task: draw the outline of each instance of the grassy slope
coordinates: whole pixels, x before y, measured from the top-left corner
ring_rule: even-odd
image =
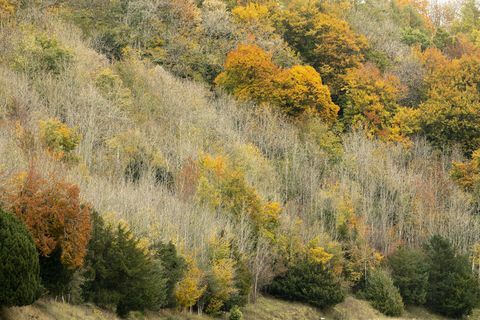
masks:
[[[393,318],[384,316],[370,306],[367,302],[349,297],[342,303],[329,310],[321,311],[303,304],[283,301],[262,296],[257,303],[248,305],[244,310],[244,320],[317,320],[321,319],[330,320],[383,320],[390,319],[394,320],[409,319],[436,320],[444,320],[445,318],[431,314],[422,308],[414,308],[407,310],[401,318]],[[41,300],[33,305],[20,308],[12,308],[4,310],[1,320],[48,320],[52,319],[61,320],[116,320],[115,315],[90,305],[76,306],[48,300]],[[161,320],[206,320],[211,318],[203,316],[176,313],[167,311],[160,313],[149,313],[145,315],[135,314],[130,319]],[[480,319],[480,314],[476,313],[469,319]]]

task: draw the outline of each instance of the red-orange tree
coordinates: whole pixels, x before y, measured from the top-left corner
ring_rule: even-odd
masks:
[[[58,249],[61,249],[61,261],[63,265],[73,268],[80,267],[86,254],[91,229],[90,218],[90,208],[81,204],[79,197],[79,189],[76,185],[67,183],[53,178],[48,180],[40,176],[33,168],[26,173],[18,176],[14,182],[11,190],[7,192],[6,203],[10,210],[23,221],[33,236],[37,248],[41,256],[48,256]]]

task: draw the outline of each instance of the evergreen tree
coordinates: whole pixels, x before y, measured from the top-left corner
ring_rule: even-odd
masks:
[[[320,308],[325,308],[343,301],[344,295],[340,283],[326,265],[312,262],[307,259],[303,259],[290,266],[285,274],[275,278],[267,290],[271,295],[288,300],[305,302]]]
[[[14,216],[5,212],[0,209],[0,307],[5,306],[19,306],[31,304],[40,296],[40,283],[38,254],[32,237],[25,226]]]
[[[398,316],[402,314],[404,306],[403,303],[402,298],[398,290],[394,285],[393,282],[388,273],[382,270],[376,270],[372,271],[366,281],[365,287],[360,294],[360,296],[370,301],[373,307],[388,316]]]
[[[479,295],[479,289],[478,284],[470,269],[470,264],[467,257],[462,255],[456,254],[449,241],[437,235],[432,237],[426,245],[426,249],[430,266],[429,281],[429,287],[427,295],[427,306],[434,311],[450,317],[459,317],[471,313],[477,302]]]
[[[117,315],[124,317],[132,310],[156,309],[166,305],[167,299],[166,279],[164,278],[163,268],[160,261],[152,259],[139,244],[139,240],[131,233],[125,225],[120,224],[114,229],[106,225],[98,214],[94,214],[92,219],[94,223],[92,238],[87,256],[88,273],[89,277],[83,288],[85,299],[103,306],[116,306]]]
[[[392,273],[393,282],[399,290],[404,302],[410,305],[423,305],[426,301],[426,297],[428,286],[428,275],[429,267],[424,254],[420,251],[404,248],[399,248],[394,254],[390,256],[388,260]]]
[[[175,295],[174,292],[176,283],[180,281],[184,274],[186,270],[186,263],[184,258],[178,255],[175,245],[171,242],[165,244],[160,242],[154,245],[155,254],[155,258],[159,260],[162,266],[162,276],[166,281],[166,292],[168,301],[167,302],[169,307],[174,307],[176,303]]]

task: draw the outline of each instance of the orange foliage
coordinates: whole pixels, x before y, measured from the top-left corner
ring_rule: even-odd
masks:
[[[37,248],[42,256],[48,256],[57,249],[61,249],[61,260],[64,265],[71,267],[81,267],[86,253],[91,230],[90,219],[90,208],[80,204],[79,193],[79,188],[75,185],[54,179],[48,180],[42,177],[32,168],[27,172],[18,176],[13,183],[13,188],[7,192],[6,201],[9,210],[18,216],[25,224],[32,234]]]

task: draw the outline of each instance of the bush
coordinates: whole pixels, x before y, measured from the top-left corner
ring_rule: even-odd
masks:
[[[45,34],[38,34],[33,36],[27,36],[17,53],[14,62],[14,67],[32,75],[40,71],[48,72],[57,75],[64,71],[67,65],[71,63],[73,59],[73,55],[70,50],[61,46],[55,38],[50,37]]]
[[[423,305],[426,301],[426,297],[428,286],[428,279],[429,267],[424,254],[420,251],[403,248],[399,248],[394,254],[389,257],[388,261],[392,271],[392,278],[395,285],[399,290],[405,304],[416,305]]]
[[[241,320],[243,319],[243,315],[241,311],[238,307],[239,306],[235,306],[230,310],[229,319],[230,320]]]
[[[389,274],[382,270],[374,270],[367,279],[364,290],[360,294],[360,296],[368,300],[374,308],[389,316],[398,316],[402,314],[404,306],[399,290],[395,287]]]
[[[115,306],[117,314],[122,317],[127,315],[131,311],[137,310],[142,311],[147,308],[154,309],[167,305],[167,298],[166,279],[162,276],[163,269],[159,261],[152,259],[140,245],[139,241],[128,229],[125,225],[119,224],[115,229],[106,225],[101,217],[96,213],[92,215],[93,221],[93,232],[87,256],[87,280],[83,287],[84,298],[102,306]]]
[[[23,224],[14,216],[5,212],[0,209],[0,289],[0,306],[19,306],[31,304],[39,297],[40,291],[40,284],[38,255],[31,235]]]
[[[80,141],[80,135],[73,129],[68,127],[68,126],[57,119],[49,119],[44,121],[40,121],[40,133],[42,142],[53,156],[58,159],[68,160],[69,159],[73,160],[71,153],[78,145]]]
[[[283,299],[295,301],[305,302],[320,308],[325,308],[343,301],[344,297],[344,293],[342,289],[339,281],[334,275],[332,271],[328,269],[326,265],[311,262],[307,259],[298,261],[296,264],[290,266],[287,272],[283,275],[275,278],[267,290],[272,295]]]
[[[470,264],[468,258],[462,255],[457,255],[455,251],[447,240],[439,236],[433,236],[426,245],[426,249],[430,266],[429,283],[429,287],[427,295],[427,305],[431,310],[450,317],[460,318],[464,315],[470,314],[476,304],[479,294],[479,288],[478,283],[470,269]]]

